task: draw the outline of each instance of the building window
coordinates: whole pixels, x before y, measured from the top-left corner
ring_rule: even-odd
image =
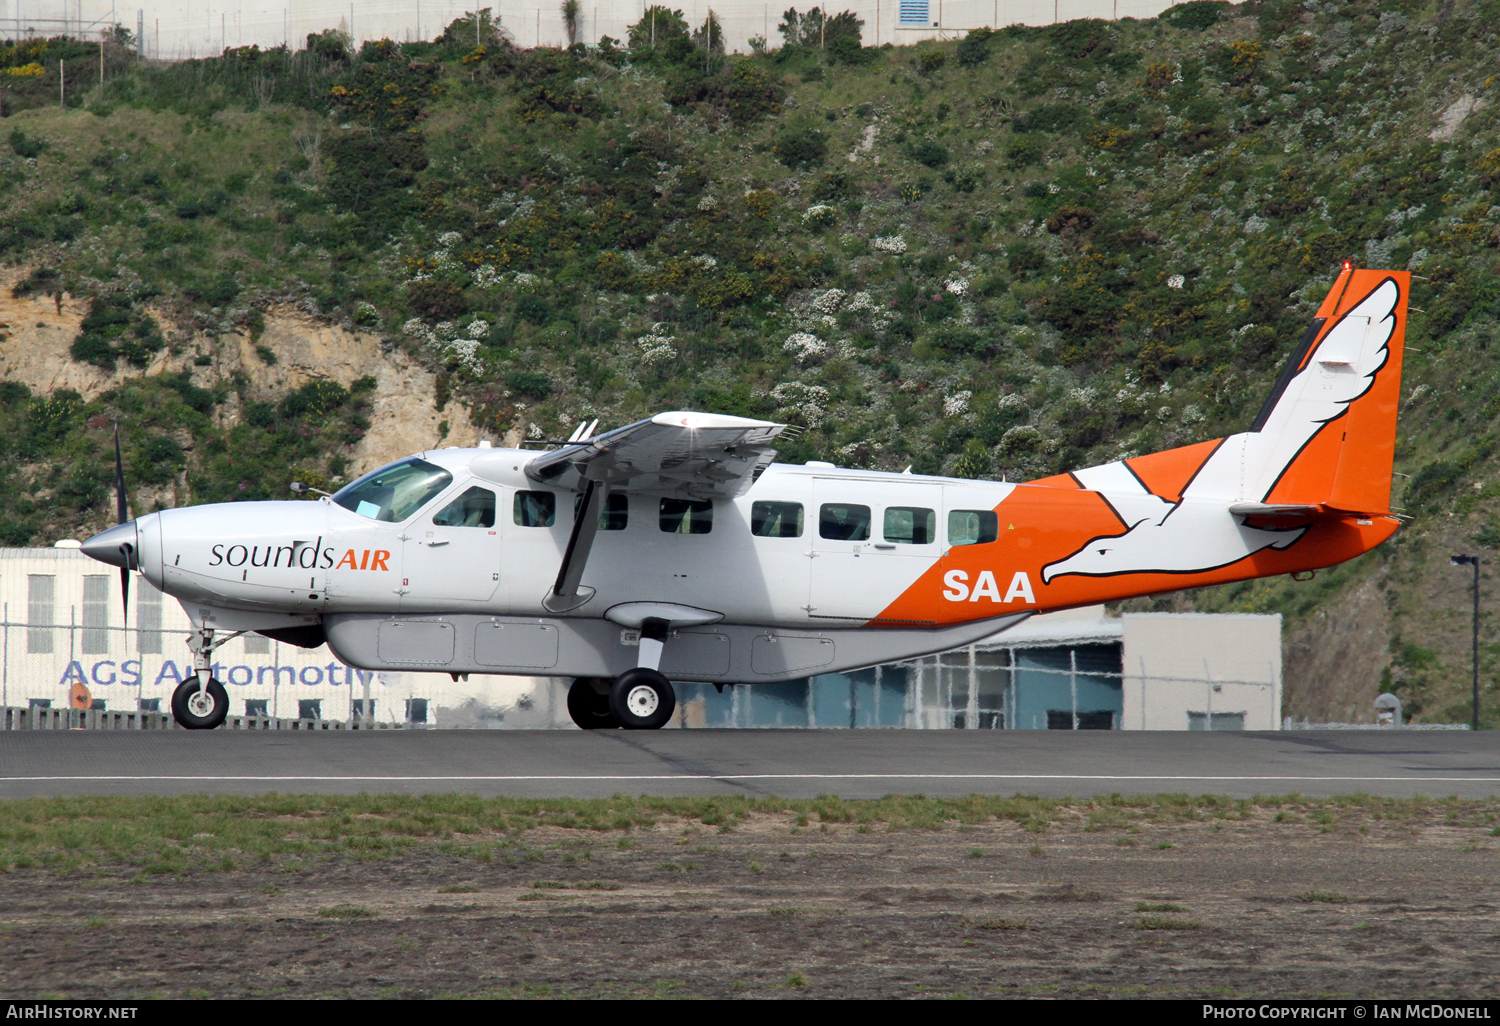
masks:
[[[917,25],[924,26],[930,24],[930,6],[928,0],[899,0],[899,24],[907,26]]]
[[[28,623],[32,625],[27,631],[27,652],[35,654],[51,654],[54,650],[53,631],[51,625],[55,624],[55,577],[51,575],[28,575]]]
[[[1115,730],[1114,711],[1080,711],[1076,715],[1078,730]],[[1047,726],[1049,730],[1074,730],[1074,713],[1070,710],[1047,710]]]
[[[270,653],[270,639],[264,636],[251,633],[244,638],[244,651],[246,655],[262,655]]]
[[[695,500],[662,498],[659,507],[659,527],[662,532],[684,534],[706,534],[711,532],[713,508],[711,500]]]
[[[357,719],[364,719],[367,715],[366,711],[365,700],[361,699],[354,699],[352,702],[352,716]],[[375,714],[376,700],[370,698],[369,705],[368,717],[373,718]]]
[[[411,698],[406,700],[406,722],[413,723],[426,723],[428,715],[428,699]]]
[[[268,699],[247,699],[245,702],[245,715],[252,717],[264,717],[268,716]]]
[[[1188,719],[1188,730],[1193,731],[1244,731],[1245,712],[1215,712],[1210,715],[1204,712],[1189,711],[1187,715]]]
[[[767,501],[757,501],[752,503],[751,527],[753,535],[761,537],[786,538],[798,538],[803,534],[804,513],[802,504],[793,502]]]
[[[300,720],[321,720],[321,699],[299,699],[298,703]]]
[[[159,654],[163,652],[163,641],[161,632],[162,620],[162,593],[143,578],[136,578],[140,582],[136,597],[137,625],[137,643],[139,654]]]
[[[50,709],[52,704],[52,699],[34,698],[28,699],[28,707],[34,709]]]
[[[524,527],[551,527],[555,523],[556,507],[556,497],[554,493],[537,491],[519,491],[515,493],[513,504],[513,518],[516,525]]]
[[[137,711],[144,713],[160,713],[160,698],[137,698]]]
[[[107,654],[108,648],[109,577],[104,575],[89,575],[84,577],[81,646],[81,653],[87,655]]]
[[[819,534],[821,538],[833,540],[864,541],[870,539],[871,511],[870,506],[855,504],[839,503],[837,504],[823,504],[820,508]]]

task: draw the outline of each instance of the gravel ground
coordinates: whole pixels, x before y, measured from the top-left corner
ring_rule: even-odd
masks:
[[[152,875],[121,865],[54,871],[17,867],[0,875],[0,990],[10,998],[602,996],[763,997],[1083,996],[1110,997],[1493,997],[1500,993],[1500,891],[1491,813],[1457,822],[1437,804],[1412,816],[1254,807],[1220,819],[1145,813],[1092,819],[1083,804],[1043,825],[998,821],[926,830],[816,823],[795,812],[750,815],[727,829],[667,816],[647,829],[596,831],[543,826],[496,838],[481,857],[435,837],[369,862],[345,854],[237,869]]]

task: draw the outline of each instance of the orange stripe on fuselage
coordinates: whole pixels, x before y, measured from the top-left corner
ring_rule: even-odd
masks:
[[[1041,569],[1072,554],[1093,538],[1123,534],[1126,529],[1097,493],[1074,489],[1019,484],[997,508],[1000,535],[995,543],[953,547],[882,613],[880,620],[925,621],[942,626],[1029,610],[1048,611],[1331,566],[1369,551],[1394,534],[1399,525],[1393,518],[1379,518],[1365,526],[1348,519],[1319,521],[1286,550],[1264,549],[1224,568],[1192,574],[1134,573],[1107,577],[1061,576],[1044,585]],[[996,602],[988,587],[976,602],[969,597],[957,602],[944,597],[955,570],[971,591],[986,570],[995,583],[1001,600]],[[1026,573],[1034,604],[1016,598],[1004,602],[1017,573]]]

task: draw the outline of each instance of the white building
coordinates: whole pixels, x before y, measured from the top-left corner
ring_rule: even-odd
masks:
[[[489,8],[519,47],[567,45],[566,30],[556,0],[484,3],[480,0],[356,0],[307,0],[294,4],[256,0],[181,0],[122,6],[111,0],[0,0],[0,38],[64,34],[93,37],[105,26],[117,23],[134,32],[140,27],[147,57],[171,59],[216,56],[226,47],[290,45],[300,49],[309,33],[338,28],[350,33],[356,41],[387,38],[399,41],[430,40],[477,5]],[[864,21],[863,43],[906,45],[925,39],[961,38],[969,29],[1017,24],[1042,25],[1082,18],[1151,18],[1173,5],[1162,0],[858,0],[825,5],[831,15],[849,9]],[[789,5],[805,12],[819,3],[755,3],[748,0],[677,0],[664,5],[679,10],[694,27],[702,23],[711,9],[721,21],[729,51],[749,52],[751,37],[761,36],[778,46],[777,25]],[[605,34],[621,40],[650,4],[642,0],[600,4],[583,0],[579,40],[592,43]]]
[[[860,671],[750,687],[680,684],[675,727],[894,727],[940,729],[1279,729],[1281,722],[1280,615],[1131,614],[1108,618],[1100,606],[1035,617],[987,641],[939,655]],[[123,619],[118,571],[85,557],[75,546],[43,549],[0,549],[0,706],[67,706],[74,685],[83,684],[94,706],[108,710],[168,709],[172,691],[192,671],[188,619],[178,604],[132,574],[129,621]],[[216,654],[214,673],[230,693],[231,714],[350,721],[368,709],[376,722],[444,727],[571,728],[565,705],[567,679],[476,675],[464,681],[443,673],[367,672],[345,667],[323,646],[307,650],[251,634],[227,642]]]

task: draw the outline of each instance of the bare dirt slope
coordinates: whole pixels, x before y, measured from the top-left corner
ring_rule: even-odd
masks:
[[[1214,818],[1062,816],[1034,832],[1012,821],[894,832],[879,824],[798,825],[797,813],[751,815],[727,831],[673,818],[630,833],[537,827],[481,847],[433,838],[378,862],[346,857],[268,865],[262,870],[154,874],[118,868],[58,877],[20,867],[0,876],[0,927],[8,957],[0,961],[0,990],[12,998],[186,996],[508,996],[905,997],[934,996],[1496,996],[1500,955],[1492,829],[1482,815],[1444,818],[1441,805],[1415,817],[1287,805]]]
[[[23,268],[0,273],[0,376],[44,393],[67,387],[91,400],[128,378],[187,369],[199,387],[211,387],[242,373],[249,381],[253,398],[273,400],[315,378],[332,380],[346,387],[359,378],[372,375],[378,380],[370,411],[371,429],[355,448],[350,469],[357,474],[413,452],[446,445],[473,445],[479,438],[462,404],[451,400],[438,410],[436,375],[399,347],[384,345],[376,334],[347,331],[288,306],[267,310],[264,333],[254,341],[244,331],[217,336],[176,328],[155,310],[170,344],[144,370],[121,363],[113,373],[70,359],[69,349],[89,308],[87,303],[68,295],[14,297],[11,287],[26,275]],[[227,427],[236,423],[241,405],[233,396],[220,411]],[[276,362],[270,365],[257,353],[257,345],[271,350]]]

